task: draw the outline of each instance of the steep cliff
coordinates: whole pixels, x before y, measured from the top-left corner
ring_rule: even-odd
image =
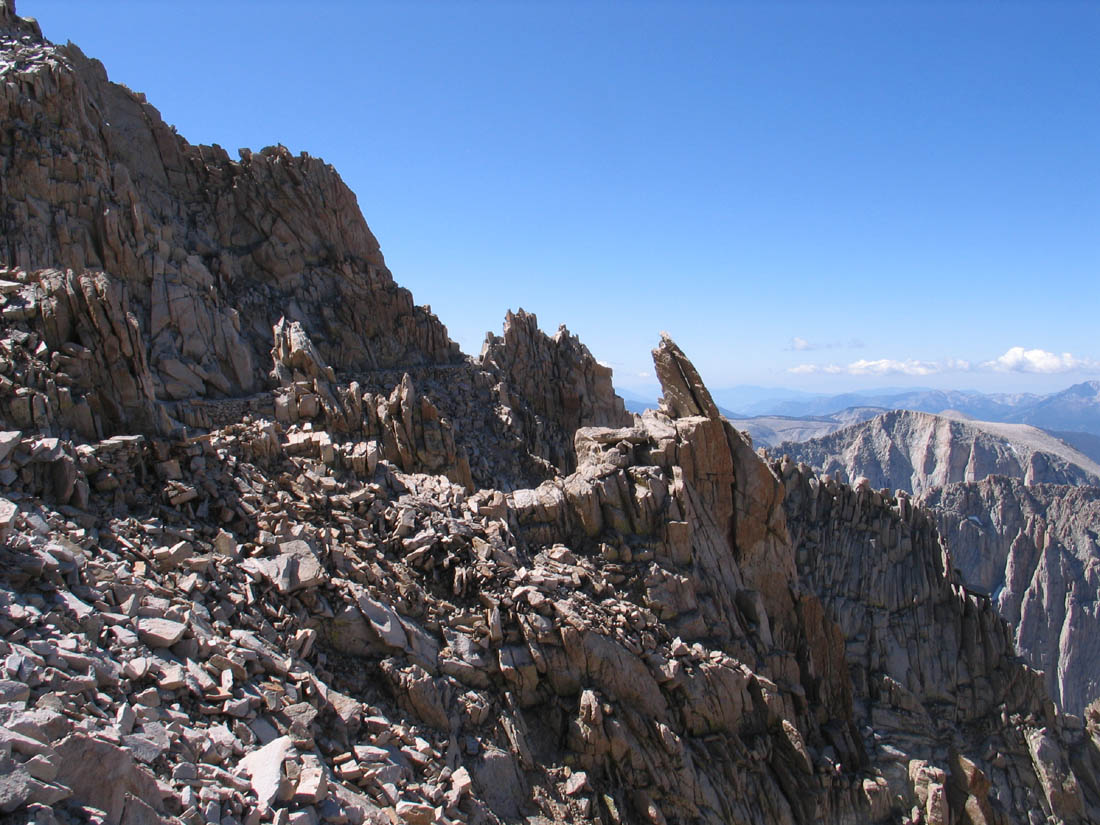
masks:
[[[934,512],[942,535],[952,549],[954,563],[967,581],[991,594],[996,608],[1014,630],[1015,645],[1031,666],[1044,671],[1048,690],[1065,710],[1079,714],[1093,700],[1100,697],[1100,617],[1097,613],[1097,594],[1100,590],[1100,487],[1024,484],[1020,480],[993,476],[976,483],[956,484],[928,492],[921,503]]]
[[[869,486],[920,493],[922,504],[935,514],[940,531],[964,580],[993,599],[994,606],[1013,629],[1015,647],[1035,669],[1043,670],[1049,692],[1063,709],[1079,715],[1100,693],[1100,670],[1096,664],[1096,603],[1100,585],[1092,568],[1097,553],[1094,535],[1100,528],[1100,508],[1094,502],[1096,487],[1077,486],[1097,483],[1095,462],[1050,435],[1023,425],[961,421],[923,413],[895,411],[823,438],[776,447],[775,454],[786,453],[840,479],[866,478]]]

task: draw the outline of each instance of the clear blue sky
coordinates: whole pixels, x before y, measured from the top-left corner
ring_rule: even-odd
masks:
[[[667,329],[695,361],[712,387],[749,383],[832,391],[888,384],[1042,391],[1100,374],[1100,3],[851,3],[229,2],[18,0],[20,14],[38,17],[48,38],[74,42],[105,63],[111,78],[142,92],[191,142],[257,148],[277,142],[327,159],[353,189],[397,279],[439,315],[466,352],[478,352],[486,330],[499,331],[506,308],[533,310],[548,333],[566,322],[629,390],[651,384],[649,350]]]

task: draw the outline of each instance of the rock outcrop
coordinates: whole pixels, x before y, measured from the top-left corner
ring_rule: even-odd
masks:
[[[917,496],[932,488],[958,482],[977,481],[994,474],[1019,478],[1028,484],[1100,484],[1100,465],[1056,438],[1027,425],[980,422],[904,410],[895,410],[820,438],[800,443],[784,442],[770,451],[777,455],[788,455],[836,478],[853,483],[862,476],[875,488],[901,489]]]
[[[89,440],[117,432],[150,431],[164,426],[168,416],[155,403],[155,383],[147,361],[147,340],[130,308],[125,284],[102,273],[75,273],[52,270],[28,273],[19,270],[2,270],[4,295],[3,317],[13,336],[4,354],[3,371],[14,378],[0,388],[0,403],[15,426],[70,430]]]
[[[551,338],[538,329],[536,316],[521,309],[515,314],[508,312],[501,337],[488,334],[480,356],[480,366],[498,374],[503,380],[498,391],[504,414],[516,420],[529,451],[568,471],[575,466],[576,458],[573,452],[572,433],[582,426],[628,426],[633,419],[613,389],[610,369],[598,363],[585,346],[563,326]]]
[[[571,335],[543,336],[531,315],[510,315],[479,361],[460,358],[436,321],[393,284],[350,194],[324,164],[275,150],[231,163],[218,149],[188,147],[139,97],[114,85],[73,47],[57,49],[0,1],[1,79],[12,126],[1,131],[4,278],[0,412],[0,810],[7,822],[222,825],[533,823],[768,823],[1080,823],[1100,820],[1100,710],[1060,715],[986,599],[962,586],[928,513],[907,499],[817,478],[804,464],[765,462],[720,413],[690,360],[665,336],[654,353],[662,408],[629,418],[610,388],[610,376]]]
[[[1043,670],[1048,690],[1063,709],[1080,715],[1090,702],[1100,697],[1100,619],[1096,609],[1100,580],[1100,488],[1086,486],[1026,485],[1017,479],[991,477],[977,483],[955,484],[928,492],[921,502],[935,514],[942,535],[951,547],[954,564],[968,583],[990,594],[995,606],[1013,629],[1016,647],[1033,668]]]
[[[415,364],[453,363],[461,357],[442,324],[393,281],[377,242],[359,212],[356,200],[331,167],[304,154],[295,158],[283,147],[241,152],[235,161],[220,147],[192,146],[170,128],[143,96],[108,81],[103,67],[74,46],[56,47],[42,40],[36,26],[20,22],[7,3],[0,41],[7,59],[0,73],[0,170],[0,228],[4,261],[27,272],[51,267],[76,273],[108,271],[127,300],[111,305],[121,319],[132,313],[147,337],[147,359],[155,398],[164,401],[241,395],[265,389],[272,327],[282,316],[305,327],[322,358],[341,372]],[[33,310],[33,295],[21,290],[12,300]]]

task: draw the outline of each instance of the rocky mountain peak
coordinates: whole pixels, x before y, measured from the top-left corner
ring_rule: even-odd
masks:
[[[614,392],[611,369],[599,363],[582,342],[562,325],[552,338],[539,331],[536,316],[521,309],[506,314],[502,337],[488,333],[478,362],[481,367],[495,372],[505,380],[507,406],[520,420],[531,451],[563,470],[570,471],[576,463],[572,433],[582,426],[627,426],[633,419],[625,410],[623,402]]]
[[[0,196],[0,220],[8,229],[4,259],[26,273],[48,268],[77,272],[106,271],[120,283],[116,307],[95,307],[117,327],[131,314],[149,339],[148,364],[154,399],[176,418],[175,402],[246,395],[266,388],[272,326],[283,316],[303,326],[323,360],[350,379],[362,371],[402,365],[457,363],[462,357],[441,323],[394,282],[353,195],[330,166],[307,155],[293,156],[281,145],[253,153],[243,149],[235,161],[219,146],[192,146],[167,125],[143,96],[108,81],[104,68],[72,46],[59,48],[37,38],[11,36],[4,44],[14,62],[0,85],[0,108],[9,127],[0,146],[7,184]],[[24,298],[29,311],[51,296],[28,292]],[[105,435],[113,422],[99,422]]]
[[[1100,380],[1088,380],[1090,381],[1081,382],[1070,387],[1065,393],[1072,394],[1080,396],[1087,399],[1094,400],[1100,399]]]

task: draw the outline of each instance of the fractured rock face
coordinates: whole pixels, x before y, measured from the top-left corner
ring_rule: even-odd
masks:
[[[1100,586],[1100,549],[1097,544],[1100,523],[1100,487],[1024,484],[1021,480],[992,476],[977,483],[955,484],[928,492],[921,501],[935,513],[939,529],[952,551],[953,562],[967,583],[990,595],[996,608],[1014,630],[1015,646],[1032,667],[1043,671],[1049,693],[1065,711],[1081,715],[1089,703],[1100,696],[1100,622],[1094,609]]]
[[[15,757],[4,797],[16,808],[50,797],[77,813],[92,805],[155,817],[157,804],[134,790],[120,802],[49,766],[77,717],[85,736],[116,737],[134,765],[120,768],[119,786],[139,789],[148,772],[161,780],[166,813],[246,822],[252,810],[323,812],[361,822],[391,813],[450,822],[535,815],[582,823],[613,810],[620,821],[781,822],[895,821],[915,808],[950,822],[970,810],[1018,814],[1038,799],[1052,822],[1096,803],[1074,766],[1100,756],[1091,733],[1052,716],[1039,679],[1014,661],[1007,632],[989,609],[956,585],[924,511],[782,466],[768,467],[721,418],[651,412],[628,428],[583,428],[576,433],[577,471],[528,489],[468,493],[441,476],[405,473],[380,460],[371,473],[298,452],[293,440],[264,424],[233,425],[198,441],[157,446],[172,478],[136,473],[151,447],[141,439],[109,465],[117,486],[92,485],[85,517],[112,529],[88,535],[45,500],[34,478],[22,485],[0,574],[4,668],[21,690],[3,694],[19,711],[0,715]],[[58,445],[21,439],[12,456],[63,454]],[[187,487],[194,498],[147,496],[159,483]],[[670,342],[662,346],[683,377],[690,362]],[[47,596],[57,604],[50,623],[39,622]],[[119,520],[116,501],[133,515]]]
[[[55,748],[60,767],[56,782],[67,787],[83,802],[106,812],[106,820],[113,825],[130,821],[144,810],[151,811],[163,810],[161,795],[153,776],[135,763],[130,753],[109,743],[74,734],[59,742]]]
[[[673,418],[700,416],[715,419],[719,417],[718,409],[695,368],[666,333],[662,333],[660,346],[653,351],[656,374],[661,384],[663,396],[660,405],[662,412]]]
[[[280,385],[285,386],[297,380],[321,380],[332,382],[336,380],[335,373],[323,360],[300,323],[296,321],[288,322],[281,317],[274,327],[275,345],[271,354],[275,365],[273,375]]]
[[[503,380],[498,393],[509,414],[519,418],[528,449],[568,472],[575,464],[572,446],[572,434],[581,426],[627,426],[632,420],[612,386],[610,369],[598,363],[585,346],[563,326],[552,338],[538,330],[536,316],[521,309],[517,313],[507,312],[502,336],[487,335],[480,358],[480,366],[497,372]]]
[[[9,126],[0,137],[6,180],[0,203],[5,226],[20,228],[7,236],[4,259],[27,272],[49,266],[78,273],[105,270],[128,289],[131,311],[147,338],[147,354],[157,400],[244,395],[262,388],[272,325],[282,316],[306,327],[322,358],[337,369],[350,371],[403,364],[452,363],[460,356],[440,322],[393,282],[376,241],[359,212],[356,199],[329,166],[305,155],[294,157],[281,146],[231,159],[221,147],[192,146],[175,134],[143,96],[109,82],[101,64],[84,56],[76,46],[56,47],[42,40],[36,28],[14,24],[3,32],[3,46],[21,68],[0,79],[0,112]]]
[[[16,272],[18,290],[7,293],[4,312],[9,324],[8,371],[29,384],[26,391],[0,401],[10,421],[47,430],[57,427],[74,431],[89,440],[122,431],[153,431],[163,424],[155,403],[155,381],[147,363],[147,342],[133,313],[126,285],[104,274],[46,270],[35,273]]]

